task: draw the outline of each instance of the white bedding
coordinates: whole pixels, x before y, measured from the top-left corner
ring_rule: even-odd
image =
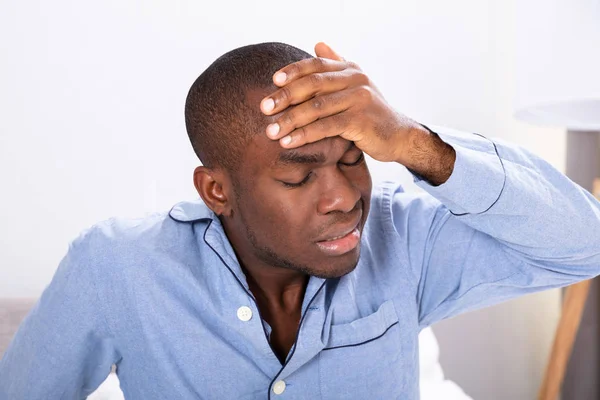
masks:
[[[472,400],[456,383],[445,379],[443,370],[439,362],[439,345],[431,328],[426,328],[419,334],[419,351],[420,373],[420,388],[421,400]]]

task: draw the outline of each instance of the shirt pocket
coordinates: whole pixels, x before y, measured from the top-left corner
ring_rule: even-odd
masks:
[[[402,396],[405,378],[403,367],[403,346],[398,314],[391,299],[381,305],[375,312],[367,316],[348,323],[331,326],[327,344],[319,356],[319,363],[321,391],[324,399],[388,399],[407,398]]]

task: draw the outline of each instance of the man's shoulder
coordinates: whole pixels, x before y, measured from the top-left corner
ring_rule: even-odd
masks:
[[[174,218],[173,208],[168,211],[150,213],[140,217],[114,217],[100,221],[82,231],[70,244],[65,258],[69,261],[72,270],[77,270],[78,276],[86,276],[96,280],[95,286],[107,290],[129,284],[137,279],[160,276],[163,272],[167,273],[203,261],[204,248],[199,241],[199,236],[205,232],[204,225],[209,226],[209,221],[194,220],[184,221]],[[196,206],[202,207],[201,203]]]
[[[406,189],[402,183],[390,181],[384,181],[373,187],[371,199],[370,215],[380,216],[391,218],[393,213],[400,214],[411,212],[416,214],[420,214],[440,207],[441,202],[426,191],[418,188],[412,188]]]
[[[368,222],[372,225],[384,225],[389,222],[390,222],[391,216],[392,203],[397,193],[406,193],[402,183],[391,181],[383,181],[374,185],[372,190]]]
[[[90,251],[98,251],[106,253],[119,248],[127,244],[132,244],[149,237],[159,234],[164,225],[169,219],[168,212],[157,212],[139,217],[113,217],[100,221],[81,231],[77,238],[72,241],[71,246],[80,249]]]
[[[408,239],[410,231],[426,229],[432,218],[442,205],[438,200],[425,191],[406,190],[401,183],[385,181],[373,187],[369,215],[366,228],[369,239],[379,241],[404,240]]]
[[[194,223],[212,219],[211,210],[199,199],[191,201],[184,201],[177,203],[167,211],[149,213],[139,217],[114,217],[101,221],[82,231],[76,239],[72,242],[72,246],[94,253],[112,254],[126,252],[134,252],[142,249],[146,251],[157,246],[165,248],[173,244],[185,242],[186,236],[193,236],[196,230],[190,228]]]
[[[204,203],[201,199],[189,201],[182,201],[175,204],[167,211],[163,211],[148,213],[139,217],[113,217],[99,222],[86,229],[81,233],[80,238],[84,240],[89,240],[94,239],[108,241],[132,241],[148,239],[157,235],[161,235],[168,234],[170,230],[188,227],[189,223],[212,219],[214,216],[211,211]]]

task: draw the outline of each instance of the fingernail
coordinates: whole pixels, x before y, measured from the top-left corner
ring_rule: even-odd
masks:
[[[285,145],[289,145],[291,143],[292,139],[290,136],[286,136],[280,140],[281,142],[281,144]]]
[[[267,135],[271,137],[271,138],[275,138],[278,133],[279,133],[280,129],[279,125],[277,123],[273,123],[273,124],[268,125],[267,130]]]
[[[275,74],[274,78],[274,82],[277,84],[284,84],[287,79],[287,74],[283,72],[279,72]]]
[[[269,112],[273,110],[274,108],[274,100],[270,98],[264,100],[262,106],[263,110],[267,112]]]

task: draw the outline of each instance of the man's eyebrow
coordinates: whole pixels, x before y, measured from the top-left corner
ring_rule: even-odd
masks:
[[[279,154],[279,157],[275,164],[283,165],[300,164],[308,165],[309,164],[324,164],[327,158],[325,154],[321,152],[317,153],[302,153],[292,149]],[[345,151],[346,152],[356,146],[353,141],[349,141],[347,148]]]
[[[289,150],[281,153],[280,154],[276,164],[290,165],[288,164],[323,164],[326,160],[326,155],[323,153],[309,153],[311,154],[301,153],[293,150]]]

